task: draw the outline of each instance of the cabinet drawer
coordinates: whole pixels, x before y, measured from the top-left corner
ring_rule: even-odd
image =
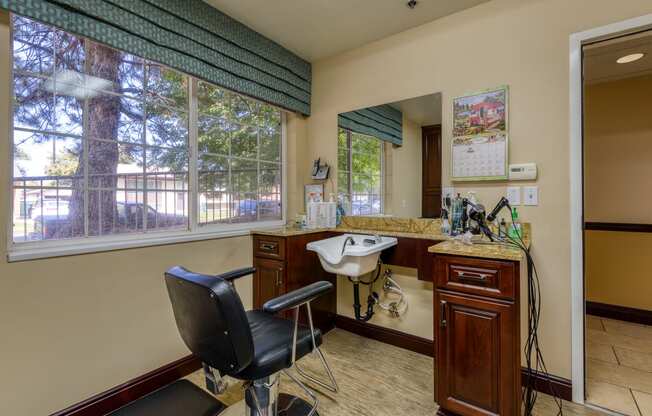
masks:
[[[268,236],[262,235],[254,235],[253,240],[254,247],[253,248],[255,257],[263,257],[284,260],[285,258],[285,239],[281,237]]]
[[[510,300],[514,300],[518,289],[518,263],[514,262],[503,261],[457,256],[437,255],[436,259],[435,268],[437,287],[442,289]]]

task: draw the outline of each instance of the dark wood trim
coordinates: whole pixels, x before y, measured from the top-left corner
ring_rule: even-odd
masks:
[[[647,325],[652,325],[652,311],[645,310],[622,306],[589,301],[586,301],[586,314],[613,319],[630,322]]]
[[[105,391],[55,413],[49,416],[92,416],[105,415],[146,395],[160,388],[201,368],[201,362],[192,355],[190,355],[171,363]]]
[[[335,326],[358,335],[369,338],[432,357],[434,354],[434,344],[432,340],[416,336],[365,322],[361,322],[354,319],[340,315],[336,315],[335,320]]]
[[[335,322],[336,327],[359,335],[432,357],[435,351],[434,342],[430,340],[391,329],[368,323],[359,322],[354,319],[340,315],[336,315]],[[561,398],[568,401],[572,401],[572,385],[571,380],[552,375],[549,378],[550,382],[541,374],[533,372],[535,378],[534,382],[534,386],[537,391],[552,395],[551,386]],[[525,385],[528,379],[528,370],[522,367],[522,385]]]
[[[602,231],[635,232],[644,233],[652,233],[652,224],[644,224],[622,223],[589,222],[585,222],[584,227],[585,230]]]
[[[567,401],[572,401],[572,384],[571,380],[553,375],[547,377],[540,373],[533,371],[531,373],[525,368],[521,368],[521,378],[523,386],[527,385],[529,374],[532,374],[533,378],[534,389],[539,392],[551,395],[555,395]]]

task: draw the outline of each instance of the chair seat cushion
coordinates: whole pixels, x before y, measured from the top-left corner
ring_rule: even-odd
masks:
[[[290,367],[292,360],[292,349],[294,322],[290,320],[282,319],[264,312],[255,310],[246,312],[251,329],[254,347],[254,357],[252,363],[233,377],[245,380],[254,380],[267,377],[277,372]],[[297,337],[297,348],[296,359],[299,359],[312,351],[313,347],[309,328],[299,324],[299,329]],[[315,328],[315,339],[317,346],[321,345],[322,339],[321,332]]]
[[[108,416],[177,416],[181,415],[188,416],[215,416],[221,413],[227,407],[205,391],[187,380],[178,380],[123,407],[109,414]]]

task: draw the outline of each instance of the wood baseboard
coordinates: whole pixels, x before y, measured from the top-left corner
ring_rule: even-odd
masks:
[[[553,375],[551,375],[547,378],[543,374],[533,371],[529,373],[526,368],[521,368],[521,375],[522,385],[526,387],[528,380],[528,375],[532,374],[534,388],[536,391],[551,395],[555,395],[567,401],[572,401],[572,384],[571,380]]]
[[[434,357],[435,350],[434,341],[376,325],[357,321],[351,318],[340,315],[337,315],[335,319],[335,326],[342,329],[356,334],[365,337],[429,356]],[[533,372],[533,381],[535,390],[547,394],[552,394],[556,392],[560,398],[568,401],[572,401],[572,385],[571,380],[552,375],[549,378],[550,384],[546,377],[539,373]],[[522,367],[522,385],[526,385],[528,378],[528,370]]]
[[[62,410],[54,413],[49,416],[92,416],[105,415],[150,393],[201,368],[201,362],[192,355],[190,355],[171,363],[98,394]]]
[[[652,233],[652,224],[644,224],[622,223],[614,223],[592,222],[585,222],[584,228],[585,230],[604,231],[625,232]]]
[[[358,321],[354,319],[340,315],[336,315],[335,320],[335,327],[369,338],[422,354],[429,356],[434,356],[434,344],[432,340],[408,334],[402,332],[372,324]]]
[[[627,307],[596,302],[586,301],[586,313],[590,315],[641,324],[648,325],[652,325],[652,311],[645,310]]]

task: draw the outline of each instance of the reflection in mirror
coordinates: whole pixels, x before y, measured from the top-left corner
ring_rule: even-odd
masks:
[[[441,93],[428,95],[338,114],[338,160],[337,169],[338,197],[348,215],[365,215],[426,218],[434,218],[440,215],[441,193]]]

